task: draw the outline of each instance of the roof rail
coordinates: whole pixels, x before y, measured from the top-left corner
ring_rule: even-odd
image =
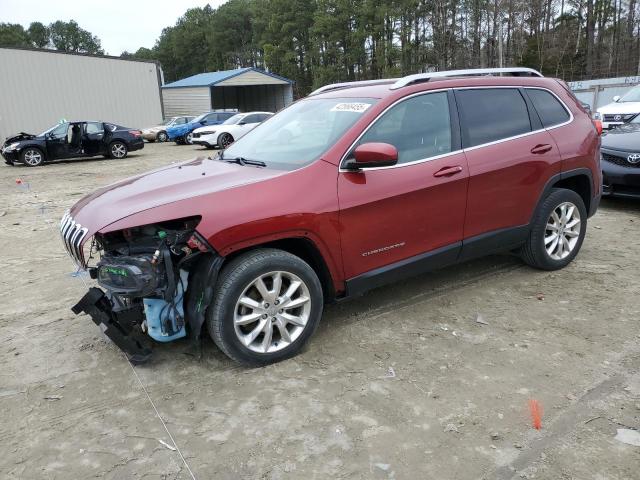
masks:
[[[508,67],[504,68],[494,68],[466,69],[445,71],[417,74],[410,75],[397,80],[390,88],[392,90],[401,88],[409,85],[428,81],[431,79],[452,77],[465,76],[491,76],[495,75],[518,76],[543,77],[541,73],[534,69],[523,67]]]
[[[389,83],[400,81],[396,78],[390,78],[388,79],[367,80],[359,81],[345,82],[337,83],[326,85],[317,89],[308,95],[311,96],[326,92],[328,91],[346,88],[367,86],[371,85],[375,85]]]

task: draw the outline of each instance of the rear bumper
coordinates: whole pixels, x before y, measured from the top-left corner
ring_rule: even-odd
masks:
[[[134,140],[129,143],[129,151],[134,151],[139,150],[144,148],[144,141],[142,137],[138,139]]]
[[[603,196],[614,196],[634,198],[640,198],[640,167],[627,167],[614,164],[603,160],[601,164],[603,175]]]

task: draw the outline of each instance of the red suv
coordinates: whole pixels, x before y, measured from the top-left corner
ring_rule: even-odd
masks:
[[[588,217],[595,213],[601,196],[600,135],[589,116],[564,83],[524,68],[453,71],[414,75],[398,79],[328,85],[278,113],[218,155],[169,166],[104,187],[80,200],[62,219],[61,231],[67,250],[81,268],[87,268],[103,290],[94,286],[72,310],[86,313],[135,361],[144,361],[151,353],[147,336],[162,342],[188,336],[197,347],[204,322],[216,345],[233,360],[252,365],[267,364],[296,354],[317,328],[326,302],[346,298],[403,278],[498,251],[516,251],[533,267],[549,270],[563,268],[577,255],[585,235]]]

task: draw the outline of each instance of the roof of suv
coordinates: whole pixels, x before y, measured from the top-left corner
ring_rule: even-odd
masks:
[[[553,84],[557,87],[557,80],[543,76],[535,70],[520,68],[508,69],[459,70],[447,72],[437,72],[430,74],[422,74],[412,75],[399,79],[387,79],[357,82],[347,82],[338,84],[328,85],[313,92],[310,96],[325,98],[338,98],[342,97],[359,98],[383,98],[391,96],[403,96],[407,93],[432,90],[442,88],[492,86],[548,86]],[[515,76],[499,76],[512,71]]]

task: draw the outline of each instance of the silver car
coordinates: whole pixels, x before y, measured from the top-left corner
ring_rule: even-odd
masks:
[[[175,116],[177,117],[172,117],[166,120],[162,123],[153,127],[142,129],[142,137],[149,142],[164,142],[168,140],[168,136],[166,130],[169,126],[179,125],[187,123],[195,117],[192,116]]]

